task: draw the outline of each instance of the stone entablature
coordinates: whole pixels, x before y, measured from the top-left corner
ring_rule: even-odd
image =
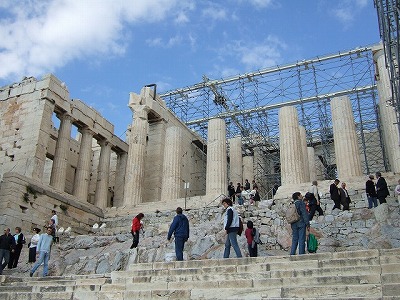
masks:
[[[88,202],[89,182],[93,179],[91,175],[94,163],[96,172],[109,173],[111,158],[104,157],[99,166],[93,159],[92,140],[96,140],[103,147],[110,148],[104,155],[110,156],[112,151],[118,157],[122,157],[128,153],[128,145],[114,134],[114,126],[93,109],[79,100],[72,100],[64,83],[63,83],[51,74],[38,81],[34,77],[26,78],[21,82],[0,89],[0,125],[2,129],[0,135],[0,178],[5,172],[13,171],[44,183],[49,183],[62,193],[66,192],[74,195],[82,201]],[[100,190],[94,197],[101,206],[110,201],[108,190],[115,185],[115,182],[109,182],[108,177],[99,183],[97,179],[104,176],[95,176]],[[80,134],[79,140],[71,139],[71,130],[73,125],[77,127]],[[60,128],[56,131],[53,125],[54,114],[60,121]],[[117,165],[124,170],[126,165],[118,164],[118,158]],[[48,177],[48,169],[52,170]],[[116,197],[123,197],[118,193]]]

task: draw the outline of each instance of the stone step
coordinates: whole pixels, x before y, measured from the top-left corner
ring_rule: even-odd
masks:
[[[13,293],[5,292],[0,292],[0,300],[40,300],[70,300],[75,299],[72,297],[74,297],[72,292],[43,292],[45,293],[39,292],[17,292]]]

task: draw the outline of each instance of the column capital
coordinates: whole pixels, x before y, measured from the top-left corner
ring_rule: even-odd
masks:
[[[73,120],[73,117],[66,112],[62,113],[56,113],[57,116],[61,121],[66,120]]]
[[[108,146],[110,143],[107,139],[100,139],[102,140],[97,140],[98,145],[100,145],[102,147]]]

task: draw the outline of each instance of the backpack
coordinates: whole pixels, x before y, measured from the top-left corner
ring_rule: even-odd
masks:
[[[299,201],[300,200],[296,200],[295,202],[291,202],[289,205],[288,209],[286,211],[285,215],[286,219],[289,224],[292,224],[299,221],[300,220],[300,216],[297,210],[295,203],[297,201]]]
[[[255,244],[262,244],[262,241],[260,239],[260,235],[259,231],[255,228],[253,228],[252,232],[253,240]]]
[[[308,252],[311,253],[316,253],[316,252],[318,248],[318,242],[315,236],[315,235],[310,233],[308,239],[307,244]]]
[[[243,232],[244,226],[242,220],[241,216],[240,218],[239,216],[239,229],[237,233],[240,237],[242,233]]]

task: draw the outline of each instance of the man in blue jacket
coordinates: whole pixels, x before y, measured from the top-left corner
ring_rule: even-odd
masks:
[[[47,276],[48,272],[48,260],[49,262],[51,248],[53,241],[52,231],[53,231],[51,227],[47,227],[46,233],[40,235],[39,241],[37,245],[37,254],[39,257],[35,264],[30,272],[30,277],[32,277],[34,273],[41,264],[43,263],[43,277]]]
[[[300,219],[296,222],[291,224],[292,232],[292,243],[290,255],[295,255],[297,246],[299,250],[299,254],[305,254],[306,230],[310,228],[309,218],[304,201],[303,202],[303,197],[300,192],[295,192],[292,196],[295,206],[299,215],[300,215]]]
[[[177,215],[174,218],[169,230],[167,238],[169,242],[173,234],[174,234],[175,242],[175,246],[176,260],[179,261],[183,261],[183,251],[185,242],[188,240],[189,236],[189,222],[187,218],[182,212],[183,212],[181,207],[178,207],[176,210]]]

